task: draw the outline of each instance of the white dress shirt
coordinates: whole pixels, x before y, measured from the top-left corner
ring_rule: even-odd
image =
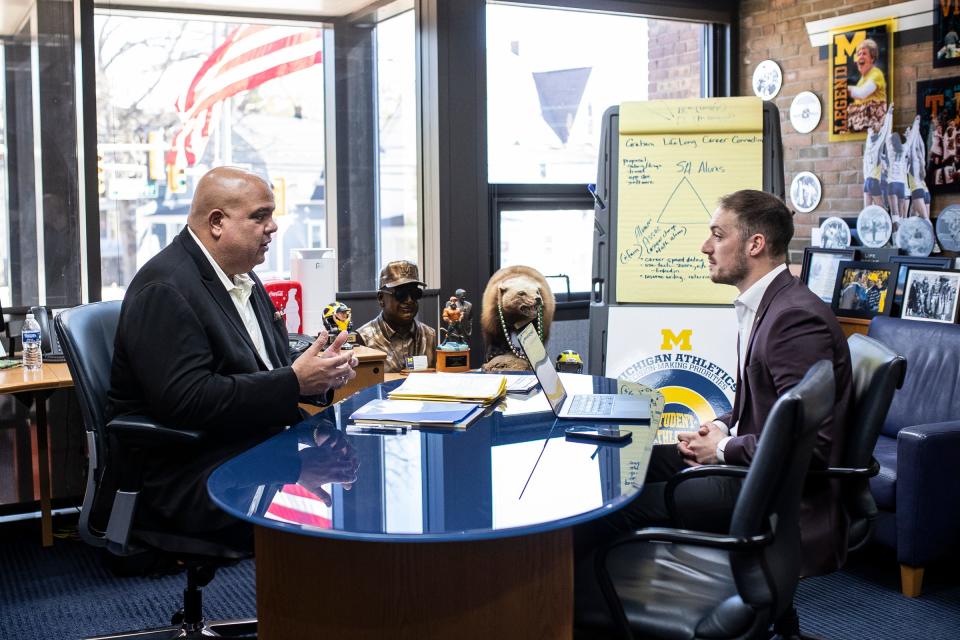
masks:
[[[737,316],[739,344],[738,355],[738,369],[740,384],[743,384],[745,359],[748,348],[753,326],[759,306],[767,289],[773,280],[783,271],[787,269],[786,264],[781,264],[758,280],[734,300],[734,305]],[[719,421],[713,421],[727,436],[717,443],[717,459],[723,464],[725,447],[731,438],[737,435],[737,421],[728,429],[726,425]]]
[[[254,284],[253,278],[246,274],[234,275],[232,282],[193,231],[187,226],[189,234],[197,244],[212,266],[215,272],[231,298],[255,347],[258,354],[268,370],[273,370],[273,365],[266,350],[262,332],[252,305],[250,298]]]

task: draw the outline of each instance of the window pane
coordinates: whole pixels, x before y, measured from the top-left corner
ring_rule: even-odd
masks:
[[[703,25],[590,12],[491,4],[487,8],[488,172],[490,183],[594,183],[602,116],[606,109],[623,101],[700,96],[700,53]]]
[[[264,176],[273,185],[277,204],[275,215],[279,228],[266,259],[256,270],[264,277],[288,277],[291,248],[326,246],[325,221],[323,76],[321,63],[322,31],[314,26],[281,26],[220,22],[208,17],[180,19],[98,13],[96,17],[98,126],[100,166],[101,266],[104,299],[120,298],[137,269],[175,237],[185,226],[195,182],[212,167],[227,165],[242,167]]]
[[[380,260],[378,269],[392,260],[406,259],[418,262],[418,219],[417,206],[416,137],[415,20],[413,11],[408,11],[377,25],[377,90],[379,166],[378,202],[379,206]]]
[[[594,210],[502,210],[500,217],[500,266],[526,265],[534,267],[546,277],[555,294],[565,293],[572,292],[590,291]]]
[[[7,192],[8,177],[7,170],[7,147],[6,124],[7,116],[5,106],[6,102],[5,91],[6,82],[0,84],[0,306],[11,307],[10,255],[9,228],[10,224],[9,203]],[[4,47],[0,46],[0,69],[6,69],[4,54]],[[2,318],[0,318],[0,327],[2,327]]]

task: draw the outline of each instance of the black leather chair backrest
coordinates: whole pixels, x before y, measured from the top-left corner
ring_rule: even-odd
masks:
[[[957,363],[960,356],[960,325],[916,321],[878,316],[873,319],[868,331],[868,335],[887,346],[905,358],[909,365],[902,388],[894,397],[880,433],[895,439],[900,429],[906,426],[939,422],[956,418],[960,413],[960,394],[955,392],[960,386],[960,367]]]
[[[106,402],[109,389],[115,338],[121,307],[121,301],[108,301],[83,305],[62,311],[55,317],[55,329],[76,389],[87,434],[88,471],[85,493],[78,526],[79,535],[90,545],[103,547],[108,542],[100,531],[91,525],[91,516],[106,457],[104,432],[106,425]]]
[[[775,540],[757,553],[732,554],[731,565],[739,593],[744,601],[755,606],[763,605],[781,608],[790,606],[800,571],[800,545],[799,514],[800,498],[812,455],[818,428],[833,409],[835,386],[832,362],[824,360],[815,364],[798,384],[779,398],[768,417],[733,513],[730,535],[745,538],[761,534],[775,527]]]
[[[845,436],[845,448],[842,458],[842,465],[849,469],[864,469],[869,467],[873,460],[873,453],[882,426],[885,420],[896,390],[902,386],[907,367],[906,359],[875,339],[855,333],[848,340],[852,361],[854,393],[853,403]],[[877,510],[867,477],[854,476],[843,478],[841,486],[844,505],[850,518],[848,545],[850,549],[857,549],[868,539]]]
[[[109,389],[115,336],[121,308],[121,301],[108,301],[83,305],[62,311],[56,317],[55,326],[72,377],[79,396],[85,427],[89,431],[101,431],[106,424],[105,407]]]
[[[903,356],[880,342],[867,336],[855,334],[848,339],[853,373],[854,396],[850,420],[845,436],[845,450],[843,456],[843,465],[847,467],[865,467],[870,464],[877,439],[890,407],[895,392],[903,383],[907,362]]]

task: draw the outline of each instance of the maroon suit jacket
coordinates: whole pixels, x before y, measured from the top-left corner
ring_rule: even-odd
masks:
[[[744,373],[738,380],[733,410],[718,419],[730,427],[739,420],[737,435],[728,442],[724,450],[725,464],[750,465],[767,417],[778,397],[798,383],[813,364],[822,359],[833,361],[836,386],[836,399],[833,413],[819,428],[811,466],[817,468],[839,464],[844,442],[844,430],[852,398],[852,368],[847,342],[831,309],[789,272],[784,270],[769,285],[759,305],[744,360]],[[810,481],[806,483],[801,510],[801,532],[804,551],[802,575],[814,575],[835,570],[846,557],[847,519],[841,505],[836,481]]]

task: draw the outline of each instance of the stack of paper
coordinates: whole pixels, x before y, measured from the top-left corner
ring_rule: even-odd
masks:
[[[431,374],[410,374],[401,386],[389,393],[390,398],[396,400],[424,400],[438,402],[465,402],[478,403],[486,406],[504,397],[507,386],[506,375],[441,373]]]
[[[390,424],[438,427],[466,428],[483,414],[482,406],[475,404],[447,402],[430,402],[411,400],[375,399],[371,401],[350,415],[350,419],[356,424]]]

